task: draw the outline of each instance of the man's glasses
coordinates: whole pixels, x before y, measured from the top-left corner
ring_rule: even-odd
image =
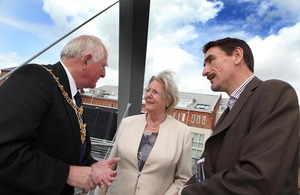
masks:
[[[156,89],[147,88],[146,90],[145,88],[145,95],[149,94],[149,93],[155,96],[157,95],[161,95],[162,93],[157,91]]]

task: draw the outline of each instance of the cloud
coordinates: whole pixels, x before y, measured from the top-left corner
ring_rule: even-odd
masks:
[[[155,74],[160,71],[166,69],[173,69],[173,71],[184,71],[186,67],[194,69],[195,64],[199,64],[191,54],[185,51],[186,45],[194,41],[198,37],[197,29],[191,24],[204,23],[210,19],[214,18],[223,5],[220,1],[214,2],[208,2],[204,0],[196,1],[153,0],[151,3],[150,11],[149,30],[148,35],[147,62],[145,80],[151,75]],[[103,83],[109,83],[117,85],[117,79],[112,79],[115,81],[110,83],[108,78],[116,78],[118,66],[118,39],[119,35],[118,22],[118,5],[114,7],[105,12],[85,26],[80,29],[76,34],[93,34],[98,36],[107,44],[109,55],[107,77],[99,81],[99,86]],[[53,20],[54,26],[57,30],[63,31],[72,29],[76,25],[80,24],[98,12],[114,2],[115,1],[106,1],[106,5],[97,3],[97,0],[91,0],[86,2],[69,0],[63,2],[56,0],[44,0],[44,9],[50,16]],[[95,5],[100,5],[96,9]],[[83,13],[82,7],[85,8]],[[70,5],[72,3],[72,9]],[[199,73],[200,69],[198,65]]]
[[[22,63],[22,60],[18,54],[14,52],[10,52],[12,53],[7,53],[4,55],[0,55],[1,68],[10,68],[16,66],[16,62],[18,63]]]
[[[223,3],[219,1],[212,2],[203,0],[192,1],[168,0],[151,0],[150,12],[147,55],[147,64],[145,72],[145,81],[149,80],[151,76],[166,69],[170,69],[177,73],[177,82],[180,90],[185,90],[201,92],[205,91],[200,84],[202,79],[201,72],[202,62],[200,62],[200,44],[197,40],[199,39],[198,24],[204,24],[209,20],[214,18],[223,7]],[[184,78],[188,75],[188,79]]]
[[[197,1],[163,0],[152,0],[150,8],[146,72],[145,79],[145,84],[152,75],[166,69],[170,69],[176,72],[178,83],[180,90],[201,93],[212,93],[210,89],[210,85],[206,79],[202,77],[202,57],[201,48],[203,44],[210,40],[228,36],[248,39],[250,44],[253,48],[256,58],[256,73],[264,79],[273,78],[278,78],[292,82],[298,88],[296,79],[291,80],[289,77],[297,78],[294,66],[284,68],[285,64],[295,64],[299,60],[298,49],[291,51],[291,46],[296,47],[296,45],[291,37],[297,38],[298,25],[288,28],[284,28],[276,35],[270,35],[264,39],[257,36],[253,37],[250,33],[236,27],[240,25],[251,25],[257,21],[255,13],[244,20],[236,21],[220,24],[216,23],[207,23],[218,16],[219,12],[223,10],[227,2],[215,1],[216,2],[203,0]],[[119,35],[118,28],[118,5],[110,9],[80,29],[78,33],[94,34],[102,38],[108,47],[109,51],[109,66],[106,78],[100,80],[99,85],[106,83],[113,85],[118,85],[118,39]],[[54,21],[54,25],[57,30],[69,30],[80,24],[106,7],[115,1],[105,1],[106,4],[99,4],[95,0],[91,0],[86,2],[69,0],[63,2],[56,0],[44,0],[44,9]],[[286,4],[279,1],[274,0],[272,1],[248,1],[254,5],[258,6],[259,16],[264,17],[268,14],[269,19],[264,22],[272,22],[272,18],[277,13],[285,13],[293,8],[293,4],[289,0]],[[274,9],[272,13],[268,13],[274,5],[281,9]],[[287,54],[295,58],[287,59]],[[85,7],[84,13],[81,7]],[[283,74],[282,68],[286,69]],[[289,40],[284,39],[289,36]]]
[[[300,46],[300,22],[292,26],[283,28],[279,31],[277,35],[271,35],[263,39],[256,37],[249,40],[249,44],[251,47],[255,57],[255,72],[260,78],[265,79],[280,79],[285,81],[289,83],[300,93],[300,82],[299,78],[300,72]]]
[[[183,26],[197,23],[202,22],[200,23],[205,23],[216,16],[218,12],[222,9],[223,5],[222,1],[217,1],[213,2],[204,0],[193,0],[189,1],[175,0],[152,0],[150,8],[150,23],[149,25],[152,33],[155,34],[158,32],[161,34],[168,34],[173,31]]]
[[[79,0],[67,0],[63,1],[59,0],[44,0],[44,5],[43,9],[48,13],[54,22],[54,27],[57,31],[64,32],[68,33],[76,29],[83,24],[84,25],[64,40],[64,44],[65,43],[75,36],[82,34],[91,34],[97,36],[103,40],[104,44],[108,47],[109,55],[108,64],[109,62],[109,69],[118,69],[118,55],[119,19],[119,8],[118,4],[115,5],[108,10],[99,15],[86,24],[84,23],[104,10],[109,6],[116,2],[112,0],[107,0],[100,3],[96,0],[83,1]]]
[[[299,0],[284,0],[286,1],[278,0],[269,0],[275,5],[276,5],[279,10],[284,14],[288,14],[295,17],[289,18],[295,21],[299,21],[300,17],[300,11]]]
[[[200,93],[211,93],[209,81],[202,77],[203,55],[201,51],[203,44],[209,41],[227,37],[234,37],[245,39],[252,48],[255,56],[255,73],[262,79],[278,78],[288,82],[300,92],[300,85],[298,80],[299,70],[299,32],[300,8],[297,0],[266,0],[262,1],[256,0],[239,0],[233,4],[231,0],[214,1],[198,0],[151,0],[145,79],[145,85],[152,75],[166,69],[172,69],[176,74],[176,80],[180,91]],[[18,5],[12,6],[8,9],[0,8],[5,10],[0,17],[0,24],[13,27],[32,36],[35,40],[28,39],[28,44],[22,44],[15,50],[7,51],[6,44],[12,44],[13,39],[0,38],[1,68],[3,63],[11,65],[15,62],[19,63],[26,57],[22,54],[34,48],[37,52],[39,47],[46,46],[72,30],[117,1],[111,0],[102,1],[94,0],[83,1],[79,0],[44,0],[43,11],[52,21],[47,23],[36,21],[24,20],[16,14],[9,15],[11,9],[15,9]],[[63,45],[72,38],[80,34],[91,34],[100,37],[104,42],[108,49],[109,56],[108,61],[107,76],[99,81],[98,86],[106,84],[111,85],[118,85],[119,27],[119,5],[117,4],[79,29],[35,61],[52,63],[56,60]],[[31,4],[36,1],[30,0]],[[8,55],[12,60],[7,59]]]

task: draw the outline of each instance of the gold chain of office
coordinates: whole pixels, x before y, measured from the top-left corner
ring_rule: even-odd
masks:
[[[81,143],[83,144],[85,140],[86,136],[86,125],[83,121],[83,116],[82,118],[83,112],[83,106],[79,107],[75,104],[71,98],[69,98],[68,94],[64,89],[63,85],[59,83],[59,78],[55,76],[53,72],[49,69],[45,67],[44,67],[52,76],[56,82],[62,93],[62,94],[66,100],[74,110],[76,113],[78,121],[80,127]]]

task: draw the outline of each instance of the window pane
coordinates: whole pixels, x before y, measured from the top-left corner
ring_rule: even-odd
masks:
[[[199,139],[199,134],[197,133],[195,133],[193,137],[193,141],[198,141]]]

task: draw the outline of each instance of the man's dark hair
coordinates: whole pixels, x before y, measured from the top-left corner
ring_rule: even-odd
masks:
[[[247,43],[243,40],[235,38],[231,38],[227,37],[228,38],[220,39],[215,41],[211,41],[207,43],[204,45],[202,50],[204,54],[212,47],[218,47],[222,50],[229,56],[231,56],[235,48],[239,47],[243,49],[243,57],[248,67],[251,72],[254,72],[254,58],[251,49]]]

